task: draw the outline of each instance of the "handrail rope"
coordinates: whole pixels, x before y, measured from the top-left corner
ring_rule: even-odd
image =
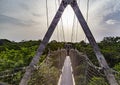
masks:
[[[102,70],[101,67],[97,67],[97,66],[93,65],[93,63],[89,59],[87,56],[84,56],[81,58],[82,59],[82,62],[87,62],[89,66],[88,66],[88,69],[87,69],[87,75],[91,75],[91,76],[93,75],[96,76],[99,75],[99,77],[101,77],[105,79],[105,75],[100,70]],[[77,51],[78,54],[81,54]],[[86,60],[84,58],[88,58]],[[89,68],[91,68],[90,70]],[[85,57],[83,58],[83,57]],[[95,71],[93,72],[93,71]],[[80,62],[81,62],[81,61]],[[89,72],[90,72],[90,73]],[[90,74],[91,73],[91,74]]]
[[[88,82],[93,81],[91,80],[93,77],[97,77],[97,76],[101,78],[104,78],[105,80],[105,76],[101,74],[98,72],[99,73],[94,73],[92,69],[88,69],[87,73],[88,71],[87,76],[88,81],[87,79]]]
[[[90,66],[94,68],[97,69],[97,71],[100,70],[103,68],[96,66],[90,61],[90,59],[87,57],[87,55],[83,56],[85,59],[82,59],[85,60]],[[79,51],[78,50],[75,51],[80,55]],[[86,60],[85,60],[86,59]]]
[[[93,71],[92,69],[88,69],[88,71],[91,71],[91,73],[99,75],[103,77],[106,77],[104,75],[95,68],[94,69]],[[94,73],[94,70],[96,71]]]
[[[120,74],[120,72],[117,71],[111,68],[111,71],[116,74]]]
[[[86,60],[90,62],[89,64],[94,67],[98,69],[103,69],[101,67],[95,66],[87,56],[88,55],[83,56],[87,59]],[[80,52],[76,49],[75,51],[80,55]]]
[[[15,68],[11,70],[7,70],[0,72],[0,78],[1,76],[1,75],[5,73],[6,74],[12,73],[11,75],[12,75],[20,71],[21,69],[22,71],[25,70],[27,67],[28,66],[24,67]],[[47,56],[40,64],[40,65],[35,66],[36,70],[37,69],[47,60]],[[15,72],[13,73],[11,72]]]
[[[11,70],[8,70],[2,71],[0,73],[4,72],[2,73],[6,72],[10,72],[11,71],[24,69],[27,67],[18,67],[20,68],[15,68]]]
[[[22,71],[26,69],[26,67],[19,67],[21,68],[17,68],[10,70],[8,70],[0,72],[0,78],[9,77],[7,76],[15,75],[17,72]],[[5,75],[4,76],[4,74],[5,74]]]
[[[96,77],[96,76],[89,73],[88,73],[87,77],[90,79],[88,80],[89,82],[93,81],[92,78],[95,77]],[[102,78],[104,77],[99,77]],[[96,84],[95,82],[94,84]]]

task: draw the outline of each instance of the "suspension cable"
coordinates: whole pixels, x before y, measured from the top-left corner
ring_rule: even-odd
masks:
[[[77,39],[78,37],[77,38],[78,34],[78,20],[77,22],[76,33],[76,41],[77,43]]]
[[[88,25],[88,21],[89,11],[89,0],[87,0],[87,6],[86,17],[86,21]],[[85,34],[85,43],[87,39],[87,38]]]
[[[75,13],[74,15],[72,28],[71,40],[72,43],[73,41],[73,35],[75,22]]]
[[[63,20],[61,16],[61,22],[63,34],[63,40],[65,43],[65,35],[64,31]],[[60,4],[60,0],[58,0],[59,6]]]
[[[59,33],[58,24],[56,28],[57,28],[57,37],[59,43]],[[55,0],[55,8],[57,12],[57,0]]]
[[[63,33],[63,39],[65,43],[65,36],[63,23],[63,19],[61,18],[62,29]]]
[[[77,23],[76,32],[76,43],[78,39],[78,27],[79,21],[77,19]],[[80,6],[80,0],[78,0],[78,5]],[[80,8],[81,7],[79,7],[79,8]]]
[[[89,12],[89,0],[87,0],[87,8],[86,17],[86,21],[88,24],[88,20]]]
[[[49,25],[48,13],[48,1],[46,0],[46,12],[47,24],[47,29]]]
[[[61,27],[62,29],[61,24],[60,22],[59,27],[59,31],[60,35],[59,33],[59,39],[61,43],[62,40],[61,33],[62,35],[61,31]],[[58,8],[60,5],[60,0],[56,0],[58,1]],[[60,17],[60,21],[61,23],[61,19]]]

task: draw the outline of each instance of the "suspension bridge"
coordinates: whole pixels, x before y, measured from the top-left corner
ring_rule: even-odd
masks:
[[[87,16],[86,21],[84,18],[79,8],[78,3],[76,0],[64,0],[60,1],[62,2],[58,1],[60,4],[55,16],[52,21],[49,27],[48,16],[48,10],[46,10],[47,20],[47,24],[48,30],[45,35],[35,55],[29,65],[30,66],[24,67],[23,67],[11,70],[4,71],[0,73],[0,79],[5,78],[7,78],[7,76],[11,76],[12,79],[12,76],[16,75],[17,72],[23,72],[24,74],[20,81],[19,85],[28,85],[30,79],[32,79],[32,77],[36,77],[34,75],[36,70],[39,70],[45,67],[50,65],[50,58],[53,58],[51,57],[56,56],[58,59],[60,74],[59,72],[59,77],[57,80],[55,85],[57,84],[59,85],[98,85],[98,83],[103,81],[103,85],[120,85],[120,80],[116,78],[116,75],[119,75],[119,73],[111,69],[108,65],[103,55],[100,51],[100,49],[97,44],[91,32],[87,23],[88,19],[89,4],[89,0],[88,0],[87,5]],[[74,49],[69,45],[65,44],[68,46],[64,49],[59,49],[56,51],[48,53],[48,55],[44,61],[40,64],[38,65],[40,59],[42,54],[50,39],[57,25],[60,20],[60,18],[63,25],[62,19],[61,17],[65,9],[69,4],[72,8],[75,14],[74,16],[76,15],[79,22],[86,36],[86,37],[93,48],[94,52],[99,63],[99,67],[94,65],[90,59],[89,60],[88,56],[80,52],[76,49]],[[63,35],[64,40],[65,42],[65,38],[64,29],[62,25]],[[71,43],[73,40],[73,32],[71,35]],[[93,82],[92,82],[96,77],[96,80],[99,80],[99,82]],[[74,21],[73,23],[72,32],[74,31]],[[50,76],[49,69],[48,67],[48,77]],[[47,0],[46,1],[46,9],[48,9],[47,4]],[[79,33],[76,33],[76,37],[77,35]],[[41,81],[41,79],[38,80]],[[77,41],[77,36],[76,39]],[[54,78],[53,81],[55,80]],[[50,82],[49,79],[48,81]],[[89,83],[91,82],[91,84]],[[2,85],[4,85],[3,83]],[[58,38],[59,40],[59,37]],[[44,64],[46,65],[43,65]],[[104,83],[105,82],[107,83]]]

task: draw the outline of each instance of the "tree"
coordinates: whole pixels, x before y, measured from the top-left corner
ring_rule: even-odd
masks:
[[[88,85],[108,85],[104,78],[97,77],[93,77],[91,81],[90,81]]]

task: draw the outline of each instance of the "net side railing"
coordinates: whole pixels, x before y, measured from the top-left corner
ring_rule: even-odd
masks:
[[[75,79],[75,81],[76,85],[109,85],[103,72],[101,68],[94,65],[87,56],[88,55],[84,55],[84,54],[79,52],[76,50],[72,49],[70,52],[71,61],[72,61],[73,72]]]

